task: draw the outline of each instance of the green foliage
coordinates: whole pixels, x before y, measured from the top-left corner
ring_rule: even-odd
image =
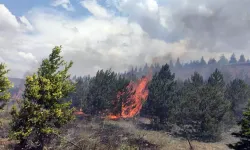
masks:
[[[226,88],[226,99],[230,101],[231,103],[231,108],[234,113],[235,116],[238,121],[240,120],[243,114],[243,109],[247,106],[248,100],[250,97],[249,93],[249,89],[248,85],[244,82],[244,80],[239,79],[235,79],[229,83]]]
[[[250,149],[250,104],[249,102],[247,109],[244,111],[242,120],[239,123],[239,124],[241,127],[241,128],[240,132],[236,133],[233,133],[233,135],[241,139],[240,140],[240,141],[234,144],[228,144],[229,148],[239,150],[246,150]]]
[[[175,75],[171,73],[170,69],[168,64],[166,64],[161,68],[160,72],[154,75],[152,80],[148,87],[149,91],[148,99],[145,103],[144,107],[143,108],[143,113],[146,115],[159,119],[160,124],[164,124],[167,120],[170,121],[170,117],[172,116],[172,111],[174,108],[174,92],[176,84],[176,81],[174,81]]]
[[[180,59],[178,57],[177,60],[175,64],[175,68],[179,69],[183,67],[182,66],[180,62]]]
[[[216,69],[214,73],[210,76],[207,83],[204,82],[202,77],[199,73],[194,73],[191,78],[184,82],[184,86],[182,87],[180,97],[178,111],[175,118],[186,134],[193,138],[198,138],[201,140],[216,140],[220,135],[223,129],[223,124],[228,116],[229,108],[230,104],[229,101],[225,100],[224,95],[224,83],[222,74]]]
[[[11,95],[10,94],[9,89],[10,91],[10,87],[11,89],[13,85],[12,85],[7,76],[7,73],[10,71],[6,69],[6,65],[2,63],[0,65],[0,111],[1,111],[9,100]]]
[[[89,91],[89,85],[91,78],[89,77],[78,77],[74,80],[75,82],[76,90],[70,94],[70,98],[72,101],[72,106],[73,106],[79,109],[80,108],[82,108],[84,110],[88,107],[87,104],[87,95]]]
[[[232,64],[238,63],[237,62],[237,60],[235,54],[233,53],[230,58],[230,59],[229,63]]]
[[[205,62],[203,55],[200,61],[200,65],[203,66],[207,65],[206,64],[206,60]]]
[[[240,57],[239,61],[237,62],[241,63],[245,63],[246,61],[245,56],[242,54]]]
[[[23,104],[18,112],[14,106],[11,113],[13,118],[11,124],[10,138],[20,141],[19,148],[31,149],[32,148],[39,149],[43,149],[44,145],[48,142],[52,136],[59,133],[58,129],[67,123],[74,118],[72,114],[74,110],[70,108],[71,102],[64,102],[63,98],[67,97],[74,89],[74,84],[70,80],[70,76],[68,72],[73,63],[72,62],[68,63],[63,60],[62,56],[60,56],[61,51],[61,47],[56,46],[52,51],[48,59],[44,59],[37,73],[27,77],[26,79],[24,95],[23,96]]]
[[[225,65],[229,63],[228,59],[223,55],[221,56],[220,57],[220,58],[218,62],[219,65]]]
[[[123,89],[128,85],[129,81],[122,77],[118,77],[116,73],[115,73],[110,70],[106,70],[106,71],[101,70],[97,72],[96,76],[91,79],[89,86],[89,91],[87,95],[87,105],[86,112],[91,114],[94,115],[98,114],[107,110],[113,110],[114,107],[116,107],[116,103],[113,102],[116,101],[117,97],[117,93]],[[121,105],[120,101],[119,104]]]
[[[208,61],[208,65],[212,65],[216,64],[216,60],[214,58],[210,58]]]

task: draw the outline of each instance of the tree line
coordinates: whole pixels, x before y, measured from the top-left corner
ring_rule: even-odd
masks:
[[[121,107],[122,103],[126,102],[128,95],[124,94],[124,97],[117,98],[117,93],[121,91],[126,92],[130,80],[136,80],[135,76],[132,79],[122,74],[118,74],[110,70],[99,70],[94,77],[75,77],[72,80],[68,72],[74,62],[65,62],[60,54],[61,52],[61,47],[56,46],[52,51],[48,58],[43,60],[37,72],[30,76],[26,77],[25,87],[22,104],[18,111],[14,106],[11,111],[12,119],[10,125],[11,129],[9,134],[9,138],[20,141],[17,145],[16,149],[43,149],[45,145],[49,143],[52,138],[60,137],[60,128],[74,119],[74,108],[82,108],[85,112],[95,116],[105,113],[121,114]],[[237,78],[226,84],[222,74],[217,68],[206,80],[203,76],[196,72],[189,78],[183,81],[175,79],[175,74],[171,72],[171,67],[168,63],[162,66],[158,66],[160,70],[154,74],[148,86],[149,92],[148,98],[143,105],[140,116],[146,116],[152,119],[155,126],[161,129],[165,127],[171,129],[173,125],[177,125],[181,128],[180,132],[191,138],[198,139],[204,141],[215,141],[219,140],[222,132],[228,129],[237,122],[241,127],[241,131],[234,134],[242,139],[240,142],[230,145],[231,148],[244,147],[249,148],[250,142],[250,137],[249,133],[250,127],[250,107],[248,104],[249,96],[249,85],[243,80]],[[1,110],[10,98],[9,88],[11,88],[11,84],[7,77],[8,70],[4,64],[0,64],[0,94]]]

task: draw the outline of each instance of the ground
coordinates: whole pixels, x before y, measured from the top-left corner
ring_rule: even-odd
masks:
[[[106,149],[111,150],[172,150],[189,150],[190,148],[187,140],[180,138],[173,137],[170,133],[159,131],[146,130],[138,127],[138,120],[112,120],[94,119],[91,121],[81,120],[77,120],[73,123],[66,126],[63,130],[62,136],[60,142],[55,138],[50,145],[45,148],[47,149],[54,150],[58,150],[62,149],[67,150],[90,150],[88,149],[97,150],[102,150]],[[230,137],[230,132],[223,134],[223,141],[216,143],[206,143],[195,141],[191,141],[191,145],[193,146],[194,150],[225,150],[229,148],[225,145],[237,141],[231,135]],[[0,141],[0,149],[7,150],[6,146],[12,143],[5,138]],[[7,123],[7,121],[4,122]]]

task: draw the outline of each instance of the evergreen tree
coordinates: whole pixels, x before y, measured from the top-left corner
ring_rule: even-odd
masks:
[[[222,74],[217,70],[212,74],[211,74],[209,78],[207,83],[204,83],[202,76],[197,73],[191,76],[191,79],[186,80],[183,87],[181,91],[178,109],[175,119],[179,120],[179,124],[182,128],[183,132],[192,138],[198,138],[205,141],[215,140],[220,137],[220,133],[222,132],[223,128],[223,122],[228,120],[229,115],[228,115],[230,103],[224,99],[224,83]]]
[[[221,72],[217,69],[210,75],[210,77],[208,79],[208,84],[211,86],[221,88],[222,91],[223,89],[225,84],[223,76]]]
[[[0,65],[0,111],[1,111],[9,100],[11,95],[10,94],[9,90],[13,87],[13,86],[7,76],[7,73],[10,71],[6,69],[6,65],[2,63]]]
[[[87,103],[85,102],[87,102],[86,98],[87,100],[87,96],[89,89],[89,83],[91,79],[88,75],[87,77],[77,77],[76,80],[76,90],[72,93],[70,94],[70,98],[72,101],[72,106],[77,108],[79,109],[83,109],[84,111],[87,107]]]
[[[178,57],[177,60],[175,64],[175,68],[179,69],[183,67],[182,66],[180,62],[180,59]]]
[[[97,115],[100,113],[102,113],[107,110],[112,110],[114,100],[116,100],[117,96],[117,94],[119,91],[127,86],[129,82],[124,78],[118,78],[116,73],[110,70],[106,70],[106,71],[101,70],[97,72],[96,76],[92,78],[90,82],[89,91],[87,95],[87,105],[86,112],[91,114],[93,115]]]
[[[30,76],[26,77],[25,91],[23,97],[23,104],[19,111],[17,111],[14,106],[11,113],[13,118],[11,123],[11,127],[10,138],[15,139],[20,141],[18,149],[30,149],[43,150],[46,143],[50,141],[53,135],[59,135],[59,128],[73,119],[73,109],[70,108],[71,102],[64,102],[63,98],[67,97],[69,93],[74,90],[74,85],[70,80],[70,76],[67,71],[71,68],[73,62],[67,63],[65,62],[60,55],[61,51],[61,47],[56,46],[52,51],[48,59],[44,59],[37,73]]]
[[[209,65],[213,65],[216,64],[216,60],[214,58],[210,58],[208,62]]]
[[[233,112],[236,117],[237,120],[240,120],[242,116],[243,110],[247,104],[250,95],[249,94],[249,88],[248,86],[243,80],[239,79],[234,79],[234,80],[230,82],[227,86],[226,91],[226,97],[231,103]]]
[[[199,107],[202,100],[202,98],[201,91],[204,85],[203,77],[198,73],[196,71],[191,77],[191,79],[188,79],[184,81],[184,86],[181,88],[180,93],[178,110],[179,110],[175,116],[178,121],[179,126],[182,128],[183,132],[184,132],[190,136],[197,136],[196,133],[200,134],[197,130],[197,132],[193,132],[194,130],[199,128],[201,113],[200,109]],[[188,127],[188,128],[185,127],[189,126]]]
[[[228,59],[223,55],[221,56],[220,57],[220,58],[218,62],[219,65],[225,65],[229,63]]]
[[[231,134],[238,138],[240,138],[240,141],[234,144],[228,144],[229,148],[237,150],[249,150],[250,148],[250,104],[248,104],[248,105],[245,111],[244,111],[242,120],[239,123],[239,124],[241,128],[240,132],[236,133]]]
[[[240,58],[238,62],[243,63],[247,62],[246,61],[246,60],[243,54],[240,56]]]
[[[166,64],[161,68],[160,72],[154,75],[152,80],[148,87],[149,91],[148,99],[145,103],[145,105],[143,109],[143,112],[147,115],[152,117],[156,117],[156,119],[159,119],[159,124],[163,124],[167,121],[166,120],[170,121],[170,117],[172,116],[173,112],[172,112],[174,105],[173,99],[174,97],[174,92],[176,84],[176,81],[174,81],[175,75],[171,73],[170,69],[168,64]]]
[[[230,102],[225,99],[224,94],[225,90],[224,86],[225,84],[222,73],[217,69],[211,74],[211,75],[208,80],[208,81],[207,85],[203,88],[201,95],[203,95],[202,98],[202,102],[200,105],[201,109],[203,113],[201,117],[202,119],[200,131],[203,138],[213,139],[215,140],[219,138],[223,130],[223,126],[224,122],[228,122],[231,118],[230,113]]]
[[[237,63],[237,60],[235,55],[234,52],[231,56],[229,63],[232,64]]]
[[[200,61],[200,65],[203,66],[207,65],[206,64],[206,60],[205,62],[203,55]]]

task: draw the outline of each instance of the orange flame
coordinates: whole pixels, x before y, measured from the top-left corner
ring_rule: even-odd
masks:
[[[136,83],[134,82],[130,82],[130,83],[127,87],[128,93],[129,95],[124,104],[124,102],[122,103],[121,114],[119,115],[114,115],[112,114],[107,116],[108,119],[116,120],[120,118],[131,118],[138,114],[142,108],[142,106],[143,102],[147,99],[148,95],[148,91],[149,92],[147,88],[148,83],[151,79],[152,77],[150,72],[150,75],[143,77],[138,81]],[[124,92],[118,92],[117,96],[117,100],[118,99],[125,94],[127,94]]]

